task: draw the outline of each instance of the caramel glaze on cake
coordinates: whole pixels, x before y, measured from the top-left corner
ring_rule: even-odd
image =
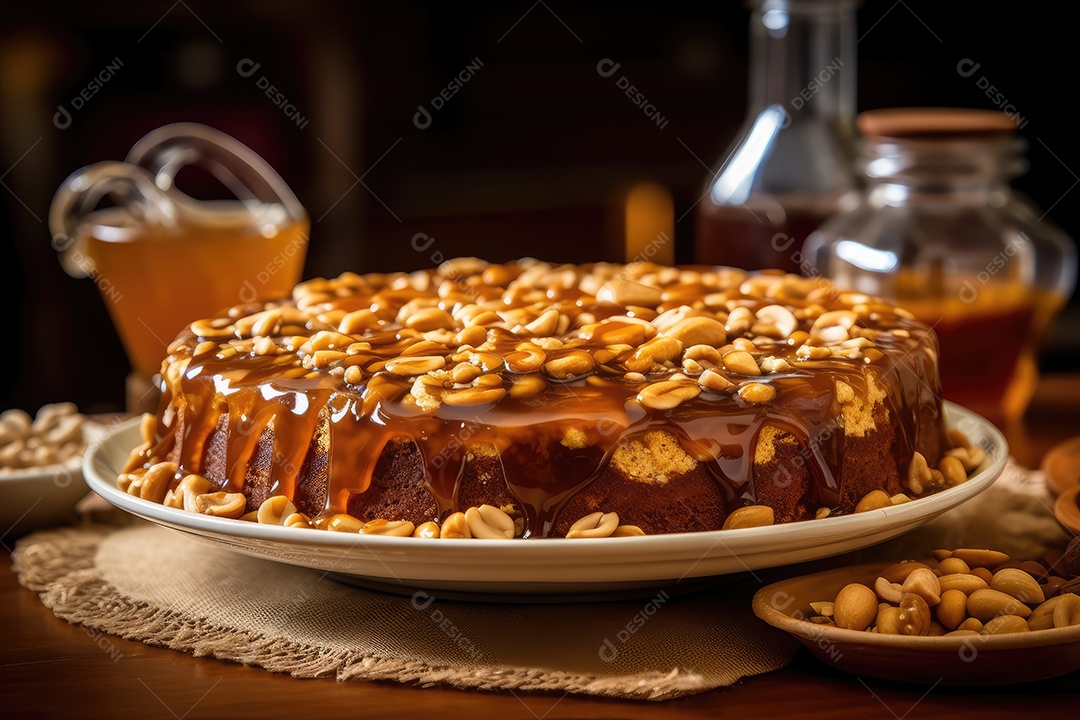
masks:
[[[195,321],[175,340],[163,365],[163,400],[148,442],[137,449],[129,468],[176,462],[173,489],[187,474],[199,474],[218,490],[244,494],[249,513],[273,496],[285,496],[319,528],[341,512],[357,518],[439,522],[455,511],[489,504],[513,517],[517,536],[564,536],[573,522],[593,512],[611,513],[648,534],[720,529],[731,512],[746,505],[768,505],[781,523],[852,511],[871,490],[915,496],[941,488],[941,474],[914,487],[906,480],[916,452],[933,468],[949,445],[942,415],[934,333],[902,310],[862,294],[838,292],[825,280],[712,268],[677,269],[645,263],[556,266],[531,259],[499,266],[464,257],[425,272],[341,276],[301,283],[289,300],[236,306],[214,319]]]

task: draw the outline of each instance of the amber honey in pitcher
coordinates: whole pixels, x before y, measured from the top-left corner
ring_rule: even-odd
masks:
[[[76,171],[59,188],[50,207],[49,226],[61,263],[71,276],[94,278],[135,372],[128,377],[130,411],[151,395],[137,390],[149,387],[175,336],[192,320],[213,316],[229,307],[288,295],[301,276],[310,225],[307,213],[284,181],[259,155],[235,139],[208,126],[192,123],[177,123],[156,129],[135,143],[124,162],[102,161]],[[236,197],[229,200],[199,200],[177,188],[176,175],[189,165],[207,171]],[[103,198],[113,206],[101,208]]]
[[[269,205],[262,214],[243,207],[219,207],[203,222],[184,221],[174,227],[141,223],[120,207],[96,211],[88,215],[77,230],[86,256],[95,268],[105,303],[135,370],[148,377],[158,372],[169,342],[193,319],[209,317],[234,304],[287,296],[300,278],[308,237],[308,222],[306,218],[277,226],[281,211]]]

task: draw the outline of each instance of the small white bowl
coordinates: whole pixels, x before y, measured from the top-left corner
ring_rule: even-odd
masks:
[[[33,530],[52,525],[60,524],[76,517],[74,509],[79,500],[90,493],[82,472],[83,455],[72,458],[64,463],[0,473],[0,542],[6,543]],[[83,426],[83,434],[87,444],[84,455],[105,435],[106,427],[87,420]]]

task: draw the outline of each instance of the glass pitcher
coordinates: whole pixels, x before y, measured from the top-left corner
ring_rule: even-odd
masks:
[[[158,372],[169,344],[190,320],[212,316],[233,305],[288,295],[300,277],[308,240],[309,216],[283,180],[260,156],[230,136],[203,125],[182,122],[157,129],[136,143],[124,162],[100,162],[77,171],[65,180],[52,201],[48,223],[64,269],[74,277],[91,277],[97,285],[135,372],[146,379]],[[179,170],[191,164],[209,172],[236,196],[234,200],[199,201],[180,191],[174,183]],[[113,206],[97,207],[106,198]]]

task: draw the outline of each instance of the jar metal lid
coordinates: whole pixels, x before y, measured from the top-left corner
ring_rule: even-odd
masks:
[[[1015,119],[1000,111],[964,108],[889,108],[861,112],[856,118],[857,126],[863,135],[871,138],[942,137],[1012,133],[1016,128]]]

